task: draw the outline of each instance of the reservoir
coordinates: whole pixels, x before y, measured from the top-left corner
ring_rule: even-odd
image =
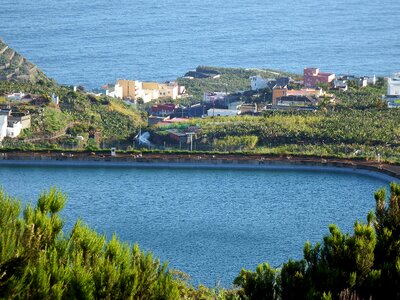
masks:
[[[151,251],[163,261],[169,261],[169,267],[178,269],[190,275],[195,286],[201,283],[210,286],[217,284],[229,287],[242,268],[254,270],[259,263],[267,262],[276,268],[291,258],[298,259],[302,257],[304,243],[309,239],[313,244],[322,240],[323,235],[328,233],[328,224],[335,223],[345,232],[351,233],[355,220],[366,222],[366,214],[375,207],[373,192],[382,187],[387,187],[392,178],[376,173],[346,169],[331,169],[277,168],[265,169],[171,168],[44,166],[4,166],[0,167],[1,184],[6,192],[21,199],[26,203],[30,201],[35,202],[41,192],[55,186],[68,195],[68,201],[62,213],[66,220],[65,231],[69,231],[79,217],[99,232],[111,236],[114,232],[124,241],[131,243],[137,242],[142,249]]]

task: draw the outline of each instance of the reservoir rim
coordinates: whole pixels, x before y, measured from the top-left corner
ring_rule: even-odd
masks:
[[[150,159],[130,161],[116,159],[112,160],[68,159],[56,159],[40,156],[42,157],[30,157],[6,158],[0,159],[0,167],[9,167],[13,166],[28,167],[66,167],[89,168],[110,168],[165,169],[188,169],[197,170],[201,169],[228,170],[258,170],[281,171],[310,171],[343,173],[354,174],[358,174],[381,179],[390,182],[400,182],[400,172],[387,168],[387,164],[383,165],[364,161],[353,160],[339,161],[341,160],[330,161],[323,159],[298,160],[278,159],[257,160],[251,159],[240,160],[230,159],[226,160],[216,159],[198,160],[190,158],[180,159]],[[391,167],[399,167],[395,165],[388,165]]]

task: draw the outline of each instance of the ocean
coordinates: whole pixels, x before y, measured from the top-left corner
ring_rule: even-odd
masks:
[[[298,1],[284,0],[280,1],[166,0],[162,1],[94,0],[90,1],[70,0],[61,1],[47,0],[2,0],[0,12],[0,38],[41,68],[49,76],[64,84],[83,85],[90,89],[120,78],[144,80],[173,80],[199,65],[254,68],[269,68],[301,73],[304,67],[313,66],[340,74],[351,73],[357,75],[387,75],[400,70],[400,54],[399,21],[400,1],[383,0],[377,1],[346,0],[328,1],[308,0]]]

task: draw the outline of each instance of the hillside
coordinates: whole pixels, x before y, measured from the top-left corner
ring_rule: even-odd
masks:
[[[105,146],[126,144],[131,146],[133,137],[137,134],[139,127],[145,125],[143,118],[139,111],[120,100],[104,96],[97,96],[86,92],[82,89],[74,90],[72,86],[68,87],[59,85],[53,80],[48,77],[36,66],[0,40],[0,104],[7,106],[17,113],[29,113],[31,117],[31,127],[26,129],[16,138],[5,138],[2,143],[3,148],[20,148],[24,149],[39,148],[55,148],[59,147],[77,149],[88,148],[93,149],[101,145]],[[17,92],[26,93],[26,97],[21,101],[7,101],[5,96]],[[59,103],[55,103],[51,97],[59,97]]]
[[[37,66],[30,62],[24,57],[18,53],[0,39],[0,80],[14,81],[29,82],[37,82],[42,81],[47,83],[53,81],[47,77]]]
[[[49,86],[38,84],[0,80],[0,99],[8,92],[17,91],[28,93],[30,98],[23,101],[13,101],[9,103],[13,111],[30,112],[32,123],[31,128],[24,130],[17,139],[5,138],[2,142],[3,147],[20,148],[24,149],[61,147],[70,149],[95,148],[101,146],[123,145],[126,147],[132,144],[133,136],[137,134],[139,127],[146,125],[138,110],[120,100],[104,96],[98,96],[79,91],[74,92],[72,88],[55,85]],[[59,96],[59,105],[55,104],[51,99],[52,94]]]

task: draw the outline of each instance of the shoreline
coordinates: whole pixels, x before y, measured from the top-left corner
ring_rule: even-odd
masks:
[[[151,153],[134,154],[118,153],[114,156],[102,153],[72,152],[38,152],[15,151],[0,153],[0,166],[61,166],[84,167],[115,167],[150,168],[180,168],[203,169],[220,169],[265,170],[306,170],[339,171],[352,172],[357,171],[365,174],[378,173],[399,180],[400,178],[400,165],[396,165],[374,161],[352,159],[328,158],[286,155],[276,156],[257,154],[189,154]]]

